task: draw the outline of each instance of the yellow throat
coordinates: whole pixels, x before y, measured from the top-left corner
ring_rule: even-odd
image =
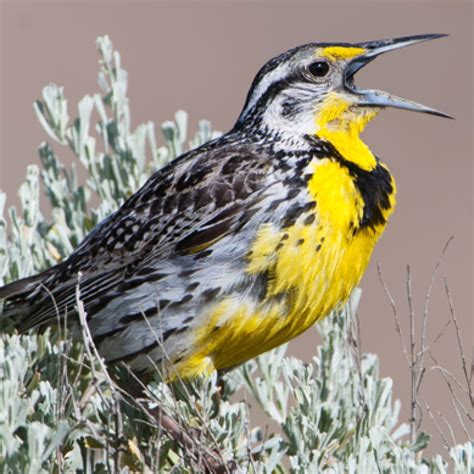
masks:
[[[354,110],[351,107],[352,104],[336,93],[333,92],[323,101],[315,115],[316,132],[319,137],[330,142],[346,160],[354,163],[362,169],[368,171],[373,170],[376,166],[376,160],[373,154],[365,143],[361,140],[360,135],[366,126],[378,113],[378,109],[370,109],[358,108]]]

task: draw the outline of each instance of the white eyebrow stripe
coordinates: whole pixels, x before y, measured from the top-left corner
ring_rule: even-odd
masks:
[[[288,63],[282,63],[263,77],[262,79],[254,89],[250,98],[244,110],[240,113],[239,121],[243,120],[247,115],[253,108],[258,101],[272,86],[274,84],[278,82],[287,77],[290,69]]]

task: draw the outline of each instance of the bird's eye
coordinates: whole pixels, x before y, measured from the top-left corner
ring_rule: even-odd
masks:
[[[316,61],[309,65],[308,68],[309,71],[312,76],[320,78],[325,76],[328,74],[329,70],[329,66],[327,62],[325,61]]]

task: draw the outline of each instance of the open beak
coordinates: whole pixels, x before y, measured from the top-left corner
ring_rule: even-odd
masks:
[[[355,58],[347,65],[344,78],[344,87],[350,92],[358,97],[356,104],[358,106],[387,107],[391,107],[408,110],[426,113],[448,118],[454,118],[446,114],[437,110],[409,100],[378,90],[367,90],[359,89],[355,86],[353,78],[357,71],[381,54],[415,44],[422,42],[447,36],[444,34],[426,34],[421,35],[362,43],[357,45],[366,50],[366,53]]]

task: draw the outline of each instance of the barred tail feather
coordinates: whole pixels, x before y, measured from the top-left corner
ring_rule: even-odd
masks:
[[[77,275],[71,275],[61,274],[61,267],[57,266],[37,275],[19,280],[0,288],[0,331],[6,327],[14,327],[21,333],[33,328],[57,321],[58,317],[62,318],[66,313],[68,317],[76,315],[76,289],[79,282]],[[124,267],[115,267],[109,270],[101,269],[88,275],[80,282],[81,300],[87,308],[99,304],[103,298],[107,299],[123,280]]]
[[[32,307],[30,297],[33,292],[38,289],[48,272],[44,272],[39,274],[21,279],[8,284],[0,288],[0,332],[7,324],[6,320],[9,319],[8,324],[16,328],[22,326]]]

